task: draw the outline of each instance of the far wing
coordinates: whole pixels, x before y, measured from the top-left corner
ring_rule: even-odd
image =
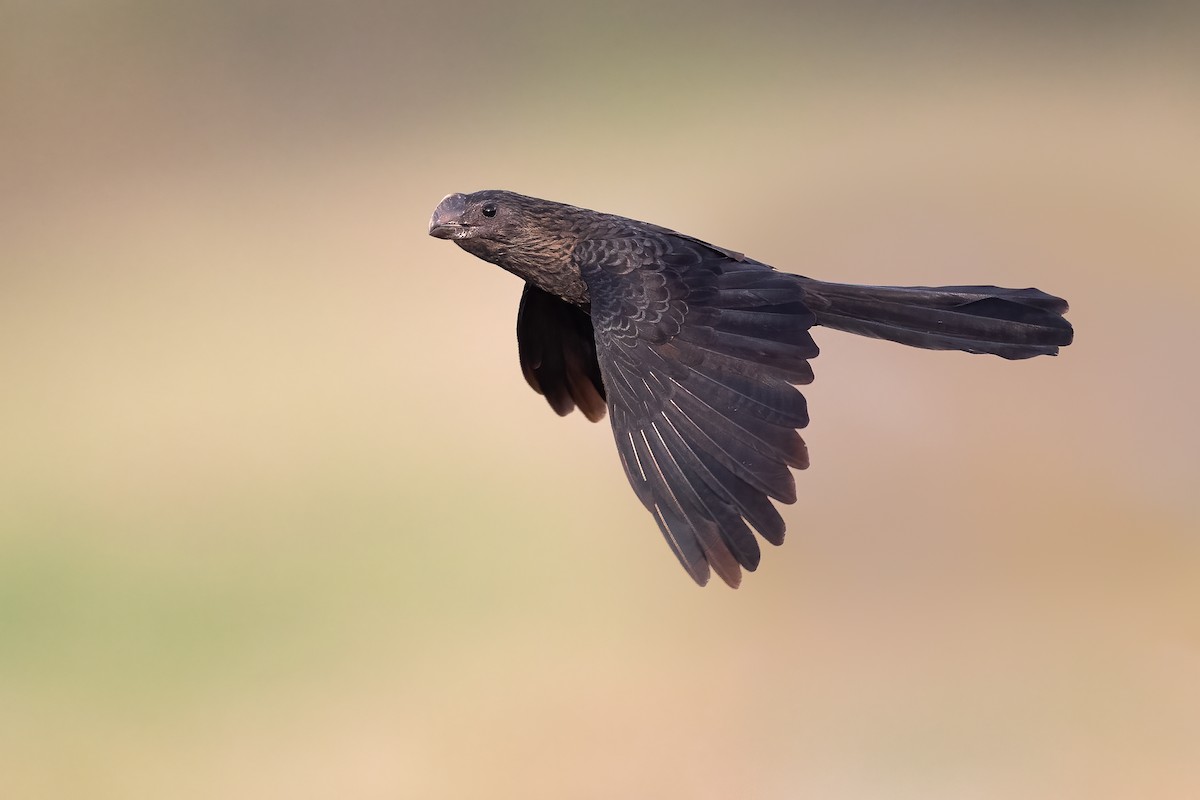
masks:
[[[551,406],[560,415],[566,415],[577,406],[589,421],[599,421],[605,414],[605,393],[598,366],[591,319],[587,312],[527,282],[520,304],[517,322],[518,349],[522,371],[529,385],[540,394],[544,395]]]
[[[618,451],[628,478],[637,496],[653,516],[682,565],[698,584],[706,584],[712,568],[731,587],[740,583],[741,567],[754,571],[761,555],[750,525],[774,545],[782,542],[785,524],[769,498],[789,504],[797,499],[791,469],[808,465],[806,446],[797,431],[809,422],[804,396],[791,384],[807,384],[813,377],[808,361],[818,352],[808,331],[815,318],[803,302],[803,286],[793,277],[689,239],[653,230],[640,237],[583,242],[574,255],[589,291],[597,354]]]

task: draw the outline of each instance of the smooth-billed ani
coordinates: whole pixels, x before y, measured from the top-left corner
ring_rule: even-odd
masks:
[[[751,527],[775,546],[783,542],[785,523],[770,499],[793,504],[797,494],[791,468],[804,469],[810,460],[799,432],[809,421],[805,398],[795,386],[814,379],[809,361],[819,353],[808,329],[820,325],[921,348],[986,353],[1013,360],[1055,353],[1073,340],[1065,301],[1036,289],[1008,289],[991,286],[887,287],[827,283],[779,271],[737,253],[655,225],[495,189],[445,197],[433,213],[428,232],[520,277],[526,282],[517,318],[519,359],[526,380],[561,416],[578,407],[589,420],[598,421],[608,412],[626,476],[688,574],[702,586],[714,570],[730,587],[739,585],[742,567],[754,571],[761,553]]]

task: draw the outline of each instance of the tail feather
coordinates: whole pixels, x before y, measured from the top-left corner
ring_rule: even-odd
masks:
[[[817,317],[817,324],[861,335],[885,339],[920,348],[990,354],[1009,359],[1022,359],[1040,355],[1056,355],[1060,347],[1071,344],[1074,329],[1062,315],[1069,309],[1066,301],[1036,289],[1011,289],[989,286],[917,287],[862,286],[830,283],[804,279],[806,301]]]

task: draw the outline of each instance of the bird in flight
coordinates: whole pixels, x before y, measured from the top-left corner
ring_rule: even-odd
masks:
[[[592,422],[609,415],[621,463],[634,492],[654,518],[679,562],[698,585],[706,584],[712,571],[731,587],[739,586],[742,569],[756,570],[761,552],[752,529],[773,545],[782,544],[786,525],[770,499],[791,504],[797,499],[792,469],[805,469],[810,460],[799,430],[810,421],[805,398],[796,387],[813,381],[810,360],[819,354],[809,329],[818,325],[926,349],[966,351],[1016,359],[1055,354],[1074,337],[1064,300],[1033,288],[1011,289],[990,286],[890,287],[829,283],[779,271],[741,254],[656,225],[500,190],[447,195],[434,210],[428,232],[525,280],[516,326],[520,364],[526,380],[562,416],[577,408]]]

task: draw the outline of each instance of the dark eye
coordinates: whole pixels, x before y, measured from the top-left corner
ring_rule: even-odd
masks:
[[[497,207],[494,203],[489,203],[484,205],[481,210],[484,216],[490,218],[495,216],[497,212]]]

